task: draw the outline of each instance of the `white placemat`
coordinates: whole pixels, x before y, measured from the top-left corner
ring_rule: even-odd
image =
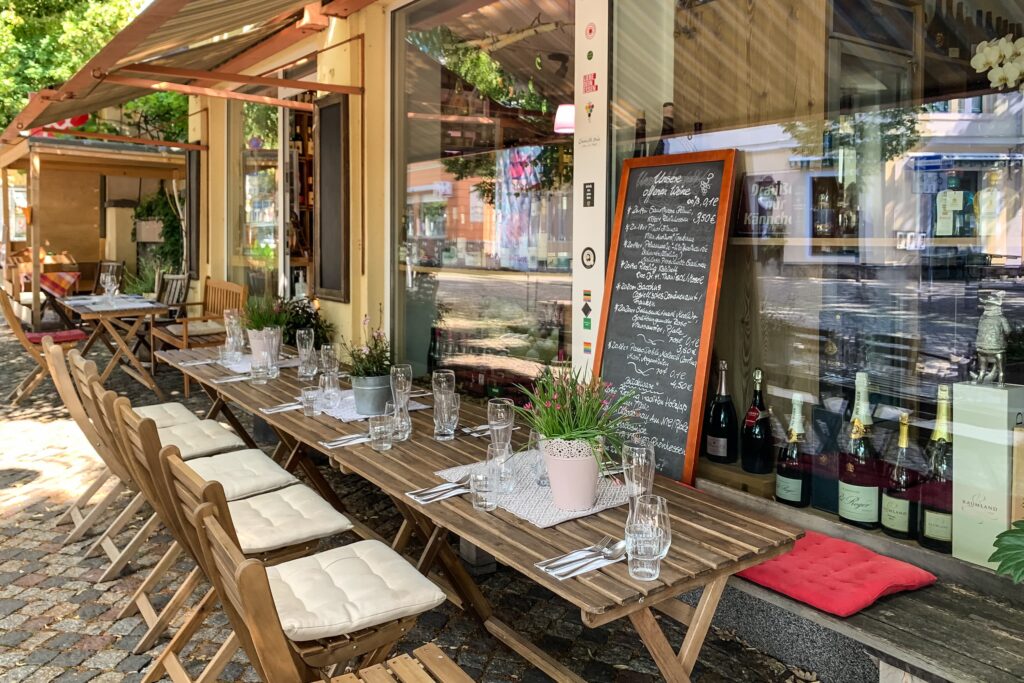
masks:
[[[247,354],[242,356],[238,362],[228,364],[218,361],[218,364],[230,371],[240,374],[250,373],[251,369],[251,355]],[[301,359],[297,358],[287,358],[278,360],[278,368],[298,367]]]
[[[94,303],[88,304],[89,308],[95,312],[135,309],[135,310],[153,307],[153,303],[148,300],[141,298],[115,297],[112,301],[102,298],[98,301]]]
[[[338,407],[328,411],[324,411],[324,414],[347,423],[364,420],[369,416],[361,414],[356,410],[354,394],[353,390],[343,390],[341,402]],[[408,409],[411,411],[424,409],[429,406],[412,400],[408,402]]]
[[[514,471],[514,484],[513,493],[498,495],[498,506],[540,528],[547,528],[569,520],[588,516],[607,509],[619,506],[627,502],[626,487],[610,477],[603,477],[599,480],[597,501],[591,509],[579,511],[565,511],[554,506],[551,496],[550,488],[537,485],[534,462],[537,455],[536,451],[524,451],[513,455],[509,463]],[[434,472],[446,481],[455,481],[469,474],[480,471],[487,467],[486,461]]]

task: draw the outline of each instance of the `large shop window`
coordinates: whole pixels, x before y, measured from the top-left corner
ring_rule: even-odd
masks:
[[[1019,506],[1024,450],[1019,448],[1024,397],[1024,292],[1021,202],[1024,114],[1016,67],[992,71],[998,52],[970,62],[980,42],[1022,36],[1024,5],[1014,0],[718,0],[702,3],[651,0],[648,12],[634,12],[631,3],[614,2],[613,71],[614,177],[627,157],[729,148],[739,149],[738,209],[731,222],[709,400],[697,475],[795,505],[809,505],[850,523],[986,565],[995,535],[1024,514]],[[757,367],[763,371],[763,407],[751,411]],[[761,419],[771,423],[771,437],[753,428]],[[718,362],[728,364],[720,390]],[[785,449],[789,429],[797,446]]]
[[[420,0],[394,13],[392,237],[395,352],[421,375],[439,367],[455,369],[463,392],[489,396],[510,393],[516,384],[529,383],[549,364],[569,362],[571,343],[571,248],[572,136],[553,131],[557,106],[573,102],[573,1],[533,6],[511,1],[475,2]]]

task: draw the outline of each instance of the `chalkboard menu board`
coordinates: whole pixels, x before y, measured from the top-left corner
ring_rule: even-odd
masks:
[[[656,448],[658,472],[671,478],[692,481],[697,455],[722,270],[733,182],[734,150],[726,150],[626,160],[621,179],[605,289],[605,298],[595,363],[603,379],[622,391],[633,391],[631,429]]]

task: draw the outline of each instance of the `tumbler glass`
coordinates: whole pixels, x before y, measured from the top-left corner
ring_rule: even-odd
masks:
[[[261,350],[253,353],[251,360],[251,368],[250,373],[251,379],[251,383],[255,385],[265,385],[271,377],[273,365],[271,351],[267,350]]]
[[[460,395],[455,392],[440,394],[435,394],[433,414],[434,424],[434,439],[440,441],[449,441],[454,439],[459,419],[460,407]]]
[[[490,468],[486,468],[484,472],[472,474],[469,482],[470,486],[471,500],[474,509],[480,511],[492,511],[496,509],[497,505],[497,487],[494,473]]]
[[[504,494],[512,493],[514,486],[514,473],[510,459],[513,454],[509,443],[490,443],[487,449],[487,460],[489,467],[496,479],[496,487],[498,492]]]
[[[381,452],[386,451],[392,448],[393,428],[393,416],[389,414],[368,417],[369,425],[370,445],[373,450]]]
[[[511,438],[511,432],[514,425],[515,417],[513,407],[513,402],[509,399],[497,398],[488,400],[488,421],[490,428],[492,444],[510,444]]]
[[[317,415],[321,406],[321,394],[319,386],[308,386],[301,389],[301,401],[303,414],[308,417],[312,417]]]

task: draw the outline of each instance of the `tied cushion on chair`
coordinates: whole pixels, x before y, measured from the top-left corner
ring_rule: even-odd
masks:
[[[215,420],[199,420],[194,422],[158,429],[158,433],[162,446],[174,445],[179,448],[182,459],[186,461],[194,458],[208,456],[229,451],[245,449],[246,445],[242,439]]]
[[[279,490],[229,502],[228,506],[242,553],[249,555],[279,549],[344,532],[352,528],[352,523],[310,488],[300,484]]]
[[[379,541],[365,540],[266,568],[272,595],[285,635],[296,642],[335,637],[404,617],[421,613],[444,602],[445,594],[400,555]]]
[[[181,403],[172,402],[133,408],[134,412],[142,418],[148,418],[153,420],[157,429],[198,422],[199,418]]]
[[[881,597],[906,590],[915,590],[935,583],[936,577],[929,572],[904,562],[880,555],[857,544],[814,532],[808,531],[804,537],[797,540],[791,552],[738,573],[741,577],[823,611],[842,617],[848,617],[871,605]]]
[[[187,329],[189,336],[194,337],[221,334],[226,332],[225,326],[221,323],[214,321],[197,321],[188,323]],[[184,335],[186,329],[184,324],[175,323],[167,326],[167,331],[172,334],[180,337]]]
[[[25,336],[31,344],[41,345],[44,338],[50,336],[55,344],[61,344],[74,343],[85,340],[89,337],[82,329],[69,329],[43,332],[26,332]]]
[[[220,481],[227,501],[231,501],[288,487],[298,483],[298,479],[291,474],[258,449],[245,449],[202,458],[194,458],[188,462],[188,466],[206,481]]]

